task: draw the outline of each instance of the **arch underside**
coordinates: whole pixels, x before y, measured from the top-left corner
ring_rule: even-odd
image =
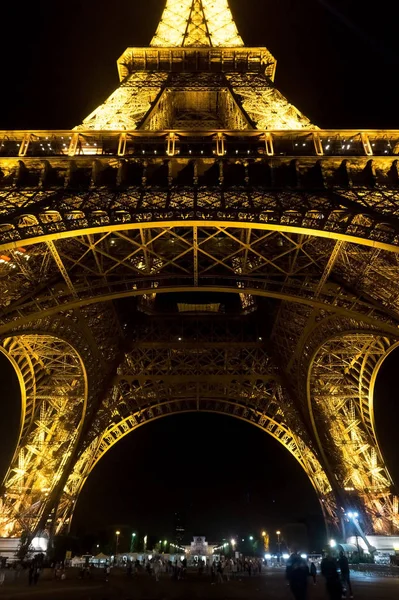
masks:
[[[2,343],[2,352],[8,356],[14,365],[21,383],[22,416],[21,425],[13,458],[3,481],[0,502],[0,536],[5,537],[18,535],[26,531],[34,531],[39,521],[45,514],[48,500],[67,465],[73,449],[77,442],[85,416],[87,400],[87,379],[86,370],[78,353],[68,342],[53,335],[38,332],[5,338]],[[7,401],[18,401],[15,397]]]
[[[304,442],[300,435],[295,433],[285,425],[282,411],[277,411],[272,418],[270,413],[261,412],[252,406],[223,398],[200,398],[192,397],[166,401],[159,403],[137,412],[107,428],[100,437],[95,439],[82,455],[71,474],[65,489],[59,508],[57,526],[58,532],[70,526],[76,504],[80,493],[90,474],[96,465],[101,459],[116,443],[139,427],[164,417],[186,413],[213,413],[233,417],[254,425],[270,435],[285,447],[299,463],[308,477],[320,501],[323,514],[327,522],[333,527],[337,525],[337,515],[335,499],[324,470],[312,449]]]
[[[324,505],[325,518],[335,525],[345,503],[342,498],[351,486],[368,516],[369,531],[386,532],[397,527],[397,499],[388,489],[389,474],[379,451],[374,429],[369,379],[365,379],[365,368],[356,373],[358,410],[358,445],[367,438],[368,448],[360,451],[350,444],[360,463],[358,479],[349,473],[347,454],[341,450],[336,429],[325,426],[336,408],[331,399],[332,393],[319,394],[318,379],[311,374],[310,401],[306,395],[306,375],[314,370],[313,354],[326,343],[324,357],[337,350],[327,341],[344,332],[361,332],[372,340],[385,340],[385,352],[395,341],[398,330],[399,293],[396,230],[392,224],[381,226],[386,217],[376,218],[376,236],[370,231],[370,216],[364,217],[364,207],[356,216],[347,208],[335,222],[333,203],[328,218],[312,213],[304,205],[294,213],[284,207],[283,194],[268,196],[274,217],[263,221],[245,207],[228,211],[224,194],[224,212],[215,209],[209,222],[197,213],[178,212],[172,202],[167,209],[135,212],[135,222],[123,212],[109,216],[93,209],[109,198],[108,192],[64,197],[62,209],[49,206],[48,192],[44,191],[43,202],[34,209],[28,197],[27,212],[2,227],[2,260],[0,334],[20,336],[36,322],[48,331],[61,319],[72,320],[76,328],[65,336],[72,346],[80,339],[79,357],[90,362],[92,373],[88,393],[90,414],[81,444],[75,438],[79,457],[69,478],[56,491],[58,511],[52,514],[56,531],[68,526],[79,491],[110,440],[152,419],[152,407],[162,415],[179,410],[213,410],[228,414],[237,410],[239,418],[248,410],[248,420],[262,427],[262,418],[274,436],[291,451],[297,443],[301,450],[293,452],[312,482]],[[118,301],[137,298],[136,308],[150,318],[155,315],[161,294],[237,294],[240,300],[239,319],[254,315],[268,323],[262,336],[272,344],[272,352],[282,387],[293,400],[284,404],[282,419],[255,404],[247,389],[268,398],[267,369],[258,369],[261,393],[252,379],[244,385],[236,372],[229,384],[220,372],[214,374],[214,389],[207,389],[197,365],[177,386],[146,383],[145,373],[136,376],[136,385],[121,393],[121,382],[107,381],[111,360],[128,337]],[[46,504],[36,502],[26,507],[24,521],[16,509],[12,532],[21,531],[28,523],[37,524]],[[340,427],[352,427],[354,410],[348,399],[348,406],[340,407]],[[32,370],[27,357],[24,365],[27,391],[32,387]],[[342,355],[331,367],[338,379],[346,359]],[[305,198],[295,192],[286,192],[287,207],[293,198]],[[359,357],[369,356],[367,343],[359,349]],[[207,195],[209,203],[214,202],[215,189]],[[324,440],[328,438],[332,451],[326,452]],[[28,430],[29,415],[33,413],[29,409],[24,427]],[[245,395],[236,396],[237,389],[245,389]],[[36,458],[29,463],[38,471]],[[105,373],[94,373],[101,364]],[[321,417],[314,417],[316,404]],[[152,392],[142,396],[147,386]],[[243,201],[239,193],[234,202]],[[131,194],[124,201],[131,202]]]
[[[341,489],[347,492],[348,505],[356,503],[368,528],[382,534],[391,534],[399,530],[399,501],[379,446],[374,417],[374,383],[381,365],[389,350],[397,345],[397,341],[370,333],[360,332],[351,332],[334,337],[323,343],[313,356],[308,373],[308,402],[314,431],[322,456],[328,455],[330,464],[334,466]]]

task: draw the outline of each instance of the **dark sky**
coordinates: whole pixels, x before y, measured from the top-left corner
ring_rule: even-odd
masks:
[[[366,127],[398,128],[397,104],[399,53],[396,30],[399,14],[399,3],[385,0],[377,4],[354,0],[231,0],[231,6],[241,33],[247,45],[266,45],[278,60],[276,84],[295,104],[317,124],[324,127]],[[164,0],[70,0],[63,2],[48,0],[35,0],[35,2],[7,2],[2,9],[2,28],[1,97],[3,108],[0,114],[0,128],[67,128],[76,125],[112,92],[117,83],[116,60],[128,46],[147,45],[154,33],[164,5]]]
[[[96,469],[85,488],[77,510],[74,528],[80,532],[126,524],[167,536],[176,507],[185,509],[187,530],[213,537],[268,527],[280,527],[282,523],[320,513],[311,487],[291,457],[272,439],[244,423],[215,416],[194,415],[168,418],[141,429],[116,446]],[[399,55],[397,41],[398,3],[386,0],[375,5],[356,0],[230,0],[237,23],[247,45],[267,45],[278,60],[276,83],[284,94],[317,124],[323,127],[399,128],[397,104]],[[117,84],[116,58],[129,46],[149,44],[164,6],[163,0],[70,0],[66,2],[36,0],[27,3],[7,2],[2,9],[2,43],[0,129],[34,129],[69,128],[77,124],[111,93]],[[395,391],[399,356],[395,353],[386,364],[377,389],[377,423],[383,436],[382,445],[399,481],[396,457],[394,414],[398,423],[399,411]],[[13,420],[17,423],[15,386],[5,365],[0,370],[2,417],[0,424],[2,447],[0,469],[5,466]]]

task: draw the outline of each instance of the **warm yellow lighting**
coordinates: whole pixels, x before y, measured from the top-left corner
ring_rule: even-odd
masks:
[[[151,42],[151,46],[164,47],[201,47],[208,46],[231,47],[239,47],[244,45],[233,19],[227,0],[168,0],[155,36]]]
[[[262,531],[262,537],[265,537],[267,534],[265,531]]]
[[[118,537],[120,535],[120,531],[117,531],[115,532]]]
[[[276,533],[279,537],[281,535],[281,531],[276,531]]]

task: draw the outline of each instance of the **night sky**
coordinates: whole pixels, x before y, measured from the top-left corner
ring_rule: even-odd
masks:
[[[240,532],[258,532],[262,527],[276,528],[295,520],[320,522],[320,510],[309,482],[289,454],[271,438],[247,424],[224,417],[204,415],[183,415],[162,420],[141,429],[118,444],[97,467],[83,491],[74,522],[74,531],[82,533],[126,525],[156,535],[170,535],[175,510],[185,511],[187,531],[216,539]],[[248,46],[266,45],[278,60],[276,83],[280,90],[315,123],[326,128],[398,128],[398,82],[399,52],[397,42],[398,3],[386,2],[371,5],[355,0],[230,0],[239,30]],[[118,83],[116,60],[127,47],[148,45],[164,7],[164,0],[70,0],[66,2],[36,0],[28,3],[7,3],[2,9],[2,56],[0,129],[65,129],[77,125],[113,91]],[[396,375],[399,365],[399,355],[395,352],[385,363],[378,381],[376,399],[377,424],[383,450],[399,484],[399,469],[396,459],[396,425],[399,421]],[[18,422],[18,402],[17,385],[9,366],[2,359],[0,366],[1,411],[0,428],[0,473],[6,466]]]

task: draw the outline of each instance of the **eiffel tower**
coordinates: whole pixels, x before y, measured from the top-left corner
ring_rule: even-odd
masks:
[[[212,412],[244,420],[275,438],[299,462],[317,494],[328,528],[344,537],[350,509],[358,512],[365,534],[391,534],[399,530],[398,500],[377,439],[373,410],[374,384],[383,360],[399,344],[399,306],[398,131],[320,130],[274,87],[276,61],[267,48],[245,47],[226,0],[168,0],[160,23],[149,48],[128,48],[118,61],[120,87],[73,131],[0,131],[0,350],[16,369],[21,391],[21,422],[15,451],[0,491],[0,536],[9,537],[58,534],[68,530],[81,491],[95,465],[120,439],[156,419],[184,412]]]

